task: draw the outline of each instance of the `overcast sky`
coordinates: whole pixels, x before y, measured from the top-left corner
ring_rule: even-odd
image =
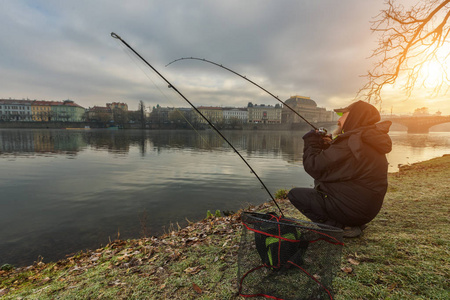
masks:
[[[110,36],[111,31],[117,33],[160,72],[195,105],[244,107],[249,102],[275,105],[277,101],[256,87],[227,71],[201,61],[183,60],[166,67],[169,62],[182,57],[198,57],[214,61],[230,68],[256,82],[284,101],[294,94],[311,97],[320,106],[329,109],[346,106],[353,101],[357,92],[364,84],[363,76],[375,61],[368,59],[377,43],[377,35],[370,31],[370,22],[384,7],[383,1],[339,0],[280,0],[276,1],[256,0],[197,1],[177,0],[152,1],[82,0],[61,1],[57,0],[1,0],[0,13],[0,98],[54,100],[70,99],[84,107],[103,106],[108,102],[126,102],[131,110],[136,110],[141,99],[148,108],[156,105],[184,107],[190,106],[172,92],[161,79],[127,50],[119,41]],[[446,98],[426,99],[414,96],[408,100],[393,89],[384,100],[382,110],[387,113],[412,113],[417,107],[428,106],[433,114],[438,110],[448,115],[450,111]]]

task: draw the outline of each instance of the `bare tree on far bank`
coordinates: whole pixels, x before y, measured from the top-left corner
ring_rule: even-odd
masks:
[[[142,129],[144,129],[146,128],[145,115],[145,106],[142,100],[140,100],[139,103],[139,119],[141,126]]]

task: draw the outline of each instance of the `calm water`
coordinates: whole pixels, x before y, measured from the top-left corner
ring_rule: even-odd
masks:
[[[0,264],[9,263],[19,266],[30,264],[40,256],[46,261],[59,259],[83,249],[100,247],[117,238],[119,233],[121,239],[141,237],[145,230],[147,235],[159,235],[177,222],[183,227],[187,220],[194,221],[206,217],[206,210],[237,210],[252,204],[258,204],[268,200],[269,196],[248,168],[220,137],[212,131],[180,131],[36,130],[0,130]],[[272,193],[281,188],[289,189],[295,186],[312,187],[313,181],[303,170],[301,159],[303,143],[301,137],[303,132],[237,131],[225,131],[224,134],[252,166]],[[398,164],[412,163],[449,153],[450,133],[408,134],[401,132],[393,132],[394,149],[388,156],[391,172],[396,171]]]

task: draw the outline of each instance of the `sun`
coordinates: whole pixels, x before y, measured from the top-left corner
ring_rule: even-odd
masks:
[[[437,87],[441,84],[446,81],[447,75],[447,70],[445,67],[445,65],[435,60],[431,60],[424,63],[421,70],[420,75],[421,79],[424,88],[433,88],[433,89]]]
[[[423,88],[430,89],[435,89],[443,85],[449,83],[449,78],[450,66],[448,61],[450,50],[450,45],[446,44],[440,47],[432,56],[428,56],[430,59],[426,61],[421,65],[419,74],[418,75],[418,79],[421,84]]]

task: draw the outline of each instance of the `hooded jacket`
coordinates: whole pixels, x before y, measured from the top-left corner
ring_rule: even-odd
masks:
[[[334,209],[334,215],[341,215],[347,226],[360,225],[370,221],[375,217],[381,208],[388,184],[387,179],[388,163],[385,155],[391,151],[392,143],[388,133],[391,121],[376,123],[380,121],[380,116],[375,107],[363,101],[359,101],[353,104],[343,127],[343,133],[337,136],[331,143],[328,148],[324,149],[318,139],[305,139],[303,162],[305,171],[315,179],[315,188],[323,193],[327,210]]]

